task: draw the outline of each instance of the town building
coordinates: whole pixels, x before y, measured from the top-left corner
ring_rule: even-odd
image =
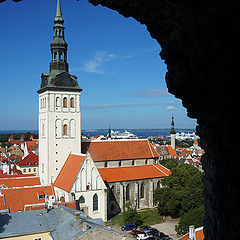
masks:
[[[54,19],[53,35],[53,39],[51,43],[51,60],[49,73],[42,73],[41,78],[41,85],[38,91],[39,97],[39,176],[40,174],[42,184],[47,185],[54,182],[70,152],[72,151],[77,153],[81,153],[81,127],[80,96],[80,92],[83,90],[78,86],[77,77],[69,73],[67,58],[67,52],[68,46],[65,40],[65,33],[64,20],[62,16],[61,9],[60,0],[57,0],[57,6],[56,15]]]
[[[101,240],[106,239],[119,240],[124,238],[124,234],[113,230],[105,226],[103,222],[99,219],[93,219],[87,216],[82,212],[63,206],[55,206],[45,210],[38,210],[25,212],[13,213],[5,213],[0,219],[0,224],[1,228],[0,237],[2,239],[14,240],[16,239],[33,240],[31,239],[40,240],[46,240],[50,239],[55,240],[69,240],[86,239],[90,240],[97,239]]]
[[[31,152],[24,158],[19,160],[16,164],[16,168],[22,172],[24,174],[31,174],[38,175],[39,157],[35,153]]]

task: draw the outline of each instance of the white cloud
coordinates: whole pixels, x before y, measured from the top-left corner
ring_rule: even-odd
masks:
[[[182,102],[177,100],[175,101],[166,102],[148,103],[132,103],[126,104],[94,104],[84,105],[83,104],[82,109],[101,109],[116,108],[133,107],[143,107],[160,106],[165,106],[170,104],[173,105],[180,105],[181,103]]]
[[[178,109],[172,106],[169,106],[165,109],[168,111],[174,111]]]
[[[100,50],[95,53],[95,54],[91,59],[84,62],[83,67],[79,68],[81,70],[87,72],[99,74],[105,74],[103,67],[105,63],[113,60],[117,58],[117,56],[111,53],[109,53],[106,51],[100,51]],[[75,70],[77,69],[72,69]]]
[[[171,94],[169,93],[167,88],[148,88],[150,89],[145,89],[141,91],[138,91],[127,93],[126,96],[131,97],[158,97],[167,96],[171,96]]]

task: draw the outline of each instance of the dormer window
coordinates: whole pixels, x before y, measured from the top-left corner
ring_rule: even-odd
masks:
[[[28,162],[28,165],[30,165],[30,162]]]
[[[44,200],[45,198],[45,193],[44,192],[40,192],[36,194],[38,194],[38,199],[40,200]]]

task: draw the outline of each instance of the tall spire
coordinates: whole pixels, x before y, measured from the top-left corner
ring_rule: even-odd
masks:
[[[50,72],[64,72],[64,71],[68,72],[67,53],[67,48],[68,46],[64,38],[64,31],[65,27],[63,26],[64,20],[62,16],[60,0],[57,0],[56,16],[54,19],[54,28],[53,26],[54,31],[53,36],[53,40],[51,43],[51,55],[52,55],[51,59],[50,68]]]
[[[57,0],[57,6],[56,13],[56,17],[62,17],[61,6],[60,0]]]
[[[174,118],[172,114],[171,130],[170,134],[176,134],[174,127]]]

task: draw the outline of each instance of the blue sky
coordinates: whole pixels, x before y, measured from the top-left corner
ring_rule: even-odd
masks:
[[[156,40],[152,39],[145,26],[130,18],[126,19],[116,12],[100,6],[94,7],[85,0],[61,0],[63,17],[65,21],[65,39],[69,46],[68,55],[68,61],[70,68],[70,73],[78,76],[78,82],[83,91],[81,97],[82,129],[108,128],[109,123],[112,128],[170,128],[172,112],[175,116],[175,128],[192,128],[196,127],[196,121],[187,117],[186,109],[182,107],[181,101],[167,92],[165,81],[166,66],[159,56],[161,48]],[[0,22],[1,34],[0,43],[1,53],[0,61],[1,101],[0,130],[15,129],[38,129],[38,96],[37,91],[40,86],[40,73],[49,71],[50,55],[50,43],[52,39],[52,30],[56,7],[56,0],[24,0],[18,4],[8,0],[0,5]]]

